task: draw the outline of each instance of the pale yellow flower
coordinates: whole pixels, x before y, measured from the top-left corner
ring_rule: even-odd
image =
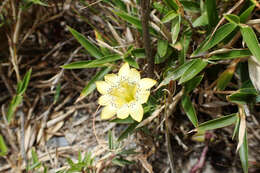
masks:
[[[97,90],[103,95],[99,98],[98,102],[100,105],[105,106],[102,111],[101,115],[101,119],[108,119],[116,115],[118,118],[123,119],[127,118],[129,115],[135,120],[139,122],[142,120],[144,111],[143,110],[142,104],[147,102],[148,98],[150,94],[150,89],[156,84],[155,80],[149,78],[145,78],[141,79],[140,74],[136,69],[130,68],[128,63],[126,63],[119,69],[118,75],[114,74],[109,74],[104,77],[105,81],[97,81],[96,84]]]

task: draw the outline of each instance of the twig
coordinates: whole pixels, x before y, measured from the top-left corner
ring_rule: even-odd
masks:
[[[150,41],[149,26],[150,7],[150,0],[141,0],[141,16],[142,26],[143,38],[143,42],[145,50],[148,65],[147,69],[147,73],[149,77],[151,77],[153,76],[154,66],[154,58],[153,58],[151,46]]]

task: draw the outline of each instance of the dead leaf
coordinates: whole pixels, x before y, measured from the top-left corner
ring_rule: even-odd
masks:
[[[239,112],[240,120],[239,133],[238,140],[239,140],[236,151],[238,151],[238,150],[243,143],[243,140],[245,135],[246,125],[245,112],[242,106],[239,106]]]

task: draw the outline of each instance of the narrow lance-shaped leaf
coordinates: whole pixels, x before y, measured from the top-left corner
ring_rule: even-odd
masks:
[[[77,40],[90,54],[91,55],[96,58],[102,58],[103,56],[103,54],[102,54],[100,49],[99,49],[87,39],[86,40],[85,36],[78,32],[74,29],[68,26],[69,31],[72,33],[72,34]]]
[[[255,7],[255,5],[253,5],[251,6],[242,13],[239,17],[240,17],[240,21],[241,23],[245,23],[246,22],[248,18],[251,14]]]
[[[217,53],[212,55],[208,60],[225,60],[232,59],[241,58],[245,58],[250,56],[253,54],[247,49],[231,49],[229,50],[223,51],[223,53]]]
[[[178,9],[179,8],[177,3],[173,0],[163,0],[166,5],[173,10],[177,11]]]
[[[228,126],[234,124],[237,120],[238,116],[237,113],[235,113],[230,115],[219,117],[221,118],[214,119],[203,123],[199,125],[196,129],[199,131],[203,131],[216,129]]]
[[[240,23],[240,19],[239,16],[232,14],[227,14],[223,16],[230,22],[234,24],[239,24]]]
[[[95,90],[96,86],[95,82],[102,79],[111,69],[110,67],[108,67],[101,69],[88,83],[84,89],[82,91],[79,98],[78,98],[76,102],[80,101],[81,100],[91,93],[91,92]]]
[[[113,55],[111,55],[105,56],[101,58],[95,60],[83,61],[79,61],[68,64],[62,66],[62,68],[67,69],[76,69],[89,68],[93,68],[106,66],[107,63],[109,63],[122,59],[121,55],[115,54]]]
[[[182,37],[181,35],[180,41],[182,48],[180,52],[179,50],[178,59],[181,66],[186,60],[186,55],[189,48],[190,43],[191,39],[192,33],[191,29],[188,29],[184,32],[182,32]]]
[[[184,83],[188,81],[194,77],[199,73],[207,66],[208,62],[205,60],[199,59],[189,67],[182,76],[179,81],[179,85],[180,84]]]
[[[187,93],[187,94],[196,88],[200,83],[203,78],[204,75],[200,75],[195,77],[189,81],[185,83],[185,93]]]
[[[218,16],[216,6],[216,1],[214,0],[206,0],[205,3],[206,8],[207,12],[208,20],[211,27],[213,27],[217,24],[218,20]]]
[[[31,67],[29,70],[30,71],[27,71],[20,86],[17,88],[17,94],[21,94],[20,95],[24,94],[24,93],[26,90],[30,80],[32,69]]]
[[[238,133],[240,123],[240,119],[238,117],[237,119],[233,133],[232,137],[232,141]]]
[[[175,70],[171,72],[169,72],[169,73],[165,78],[160,84],[158,87],[159,89],[162,86],[169,84],[169,82],[173,80],[173,81],[181,77],[184,73],[191,65],[197,61],[199,60],[197,59],[193,59],[195,60],[188,61],[184,64],[179,67]]]
[[[2,135],[0,135],[0,156],[3,156],[7,154],[8,150],[8,149],[5,143],[4,139]]]
[[[128,137],[128,135],[132,134],[134,132],[136,127],[137,127],[138,123],[137,122],[133,122],[135,123],[129,125],[126,129],[126,130],[123,131],[118,138],[118,142],[123,140],[124,139]]]
[[[227,95],[227,100],[234,103],[241,104],[246,104],[254,101],[254,99],[257,95],[257,93],[255,89],[253,88],[243,88],[239,90],[228,96]]]
[[[137,29],[142,30],[142,25],[140,19],[136,17],[129,15],[129,14],[122,11],[113,11],[116,15],[120,17],[127,22],[135,26]],[[151,27],[149,27],[149,31],[152,35],[156,36],[158,35],[156,31]]]
[[[172,44],[175,44],[178,38],[179,33],[180,29],[181,17],[179,14],[179,16],[173,19],[172,22],[171,30],[172,40]]]
[[[109,149],[112,150],[114,149],[114,141],[112,132],[111,129],[108,133],[108,139]]]
[[[170,21],[176,17],[177,16],[179,15],[173,10],[170,11],[163,17],[161,21],[162,23],[166,23]]]
[[[195,127],[199,126],[198,125],[198,121],[196,113],[191,101],[189,96],[185,94],[184,94],[182,98],[182,99],[181,103],[184,110],[189,119],[192,123],[194,126]]]
[[[239,153],[242,166],[244,173],[248,173],[248,147],[247,136],[247,132],[245,132],[243,144],[241,146],[239,150]]]
[[[168,46],[168,42],[165,40],[158,40],[158,42],[157,51],[160,57],[164,57],[166,55]]]
[[[249,49],[252,53],[256,59],[259,64],[260,64],[260,48],[259,43],[255,34],[252,28],[246,25],[242,25],[241,23],[240,27],[242,36],[243,36],[243,39],[247,45]]]
[[[185,11],[198,12],[200,12],[200,6],[198,2],[195,2],[187,0],[183,0],[179,2],[182,4]]]
[[[235,71],[237,64],[240,61],[236,59],[237,60],[233,60],[226,70],[221,74],[217,80],[217,84],[216,86],[217,90],[224,90],[228,84],[231,80]]]
[[[193,57],[199,54],[204,52],[213,47],[219,43],[231,33],[237,26],[237,25],[232,23],[228,23],[222,26],[215,32],[213,36],[209,35],[202,43],[192,54],[192,58]]]

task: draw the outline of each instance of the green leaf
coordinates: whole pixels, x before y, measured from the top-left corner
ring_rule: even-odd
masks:
[[[198,61],[197,59],[193,59],[193,60],[188,61],[173,71],[168,73],[166,77],[164,79],[160,84],[158,87],[159,89],[162,86],[169,84],[170,81],[173,81],[181,77],[190,66],[197,61]]]
[[[9,105],[7,112],[7,118],[6,116],[8,123],[10,123],[13,117],[14,113],[19,105],[21,104],[23,97],[24,96],[19,95],[15,95],[17,96],[14,96],[10,104]]]
[[[34,148],[33,148],[31,152],[32,157],[33,161],[33,163],[35,163],[39,162],[38,156]]]
[[[214,0],[206,0],[205,3],[206,8],[207,12],[208,20],[211,27],[217,26],[216,25],[218,22],[218,16],[216,6],[216,1]]]
[[[153,2],[153,8],[154,8],[162,14],[165,15],[170,11],[168,7],[167,7],[163,4],[160,2]]]
[[[227,95],[227,100],[234,103],[241,104],[246,104],[252,102],[254,102],[255,99],[258,94],[257,93],[255,89],[253,88],[243,88],[239,90],[232,94],[228,96]]]
[[[146,50],[142,48],[138,48],[133,50],[132,49],[131,54],[136,58],[145,58],[146,56],[145,51]]]
[[[164,57],[165,56],[167,52],[168,44],[167,40],[158,40],[158,42],[157,51],[160,57]]]
[[[173,19],[172,22],[171,30],[172,40],[172,44],[175,44],[178,38],[178,37],[180,30],[181,19],[181,15],[179,15],[179,16]]]
[[[240,118],[238,118],[236,122],[235,127],[233,132],[232,139],[233,140],[238,133],[240,124]]]
[[[187,94],[196,88],[200,83],[204,76],[205,75],[200,75],[195,77],[189,81],[185,83],[185,93]]]
[[[96,86],[95,82],[102,79],[111,69],[110,67],[107,67],[102,69],[88,82],[88,83],[84,89],[82,91],[78,100],[80,100],[88,95],[93,91],[95,90]]]
[[[183,1],[180,1],[183,6],[185,11],[196,12],[200,12],[200,7],[199,3],[191,1],[185,0],[181,0]]]
[[[166,23],[177,17],[179,15],[175,12],[177,11],[172,10],[168,12],[161,20],[162,23]]]
[[[48,4],[39,0],[28,0],[34,4],[40,5],[43,6],[47,6],[48,8]]]
[[[22,82],[18,88],[17,89],[17,94],[20,95],[24,94],[24,93],[26,90],[30,80],[32,69],[32,68],[28,70],[30,71],[27,71],[24,77]]]
[[[88,51],[90,55],[98,59],[98,58],[102,58],[103,56],[103,54],[102,54],[100,49],[98,48],[87,39],[85,38],[86,37],[72,28],[68,26],[67,26],[69,30],[72,34],[83,47]]]
[[[121,119],[117,118],[110,121],[110,122],[120,124],[131,124],[135,122],[136,121],[132,119],[131,116],[129,116],[125,119]]]
[[[132,124],[131,124],[122,132],[118,138],[118,142],[119,142],[126,138],[135,131],[136,126],[137,128],[138,123],[136,122]]]
[[[223,16],[230,22],[235,24],[239,24],[240,23],[240,19],[239,16],[232,14],[227,14]]]
[[[8,149],[5,143],[3,136],[0,134],[0,156],[3,156],[7,154],[8,150]]]
[[[260,48],[259,43],[255,34],[252,28],[246,25],[242,25],[241,23],[240,28],[243,39],[247,45],[249,49],[256,58],[259,64],[260,64]]]
[[[245,58],[250,56],[253,54],[247,49],[232,49],[230,50],[222,52],[224,53],[219,53],[215,54],[208,59],[209,60],[226,60],[240,58]]]
[[[116,7],[124,11],[127,11],[126,5],[123,1],[119,0],[112,0],[115,5],[115,7]]]
[[[217,82],[216,89],[219,90],[224,90],[231,80],[233,76],[234,72],[235,69],[228,69],[226,70],[221,74],[217,80]]]
[[[236,25],[232,23],[227,23],[219,28],[214,34],[211,39],[211,35],[208,36],[196,50],[192,53],[192,57],[193,57],[199,54],[204,52],[213,47],[219,43],[225,38],[235,29],[237,25]]]
[[[61,86],[60,82],[56,87],[54,98],[54,104],[58,101],[60,94]]]
[[[239,154],[242,166],[244,173],[248,173],[248,147],[247,136],[247,132],[245,132],[243,144],[241,146],[239,150]]]
[[[179,8],[177,4],[174,0],[163,0],[163,1],[167,6],[173,10],[177,11]]]
[[[184,83],[190,80],[203,70],[207,65],[209,63],[205,60],[199,59],[197,59],[185,72],[182,76],[179,81],[179,85],[180,84]]]
[[[137,69],[139,69],[139,66],[136,60],[130,56],[129,56],[125,58],[124,57],[124,61],[129,63],[129,65]]]
[[[91,68],[102,67],[107,66],[107,63],[109,63],[122,59],[121,55],[115,54],[113,55],[104,56],[103,58],[95,59],[97,60],[81,61],[75,62],[68,64],[62,66],[62,68],[67,69],[74,69]]]
[[[157,54],[155,56],[155,64],[159,64],[165,62],[166,59],[170,58],[173,52],[173,48],[169,46],[167,50],[166,55],[165,55],[162,57],[161,58],[158,54],[158,51]]]
[[[203,131],[216,129],[221,128],[234,124],[237,120],[238,116],[237,113],[235,113],[230,115],[219,117],[221,118],[214,119],[203,123],[198,126],[197,129],[199,131]]]
[[[111,130],[109,130],[108,135],[108,139],[109,149],[112,150],[114,149],[114,142],[113,135]]]
[[[182,99],[181,103],[184,110],[189,119],[192,123],[194,126],[195,127],[199,126],[198,125],[198,121],[196,113],[191,101],[189,96],[186,94],[184,94],[182,98]]]
[[[140,19],[136,17],[132,16],[125,12],[121,11],[111,11],[115,14],[120,17],[127,22],[131,24],[137,28],[137,29],[141,31],[142,29],[142,25]],[[151,27],[149,27],[149,31],[152,35],[156,36],[158,35],[156,31]]]
[[[125,155],[138,154],[138,152],[134,151],[137,149],[134,148],[132,149],[123,150],[117,154],[120,155]]]
[[[183,33],[182,31],[182,35],[180,39],[180,43],[182,47],[181,51],[179,51],[178,58],[180,65],[182,65],[186,60],[187,55],[186,57],[186,55],[189,48],[190,42],[191,42],[192,30],[190,29],[185,30]]]
[[[240,19],[241,23],[245,23],[246,22],[248,18],[251,14],[253,11],[255,7],[255,5],[250,6],[248,9],[247,9],[240,15]]]
[[[112,158],[112,163],[116,165],[124,167],[125,165],[134,164],[135,162],[134,161],[130,161],[120,158],[114,158],[113,160]]]
[[[202,15],[195,19],[193,23],[192,24],[193,27],[205,26],[208,25],[209,21],[208,23],[208,17],[206,12],[205,12],[203,13],[202,14]]]

